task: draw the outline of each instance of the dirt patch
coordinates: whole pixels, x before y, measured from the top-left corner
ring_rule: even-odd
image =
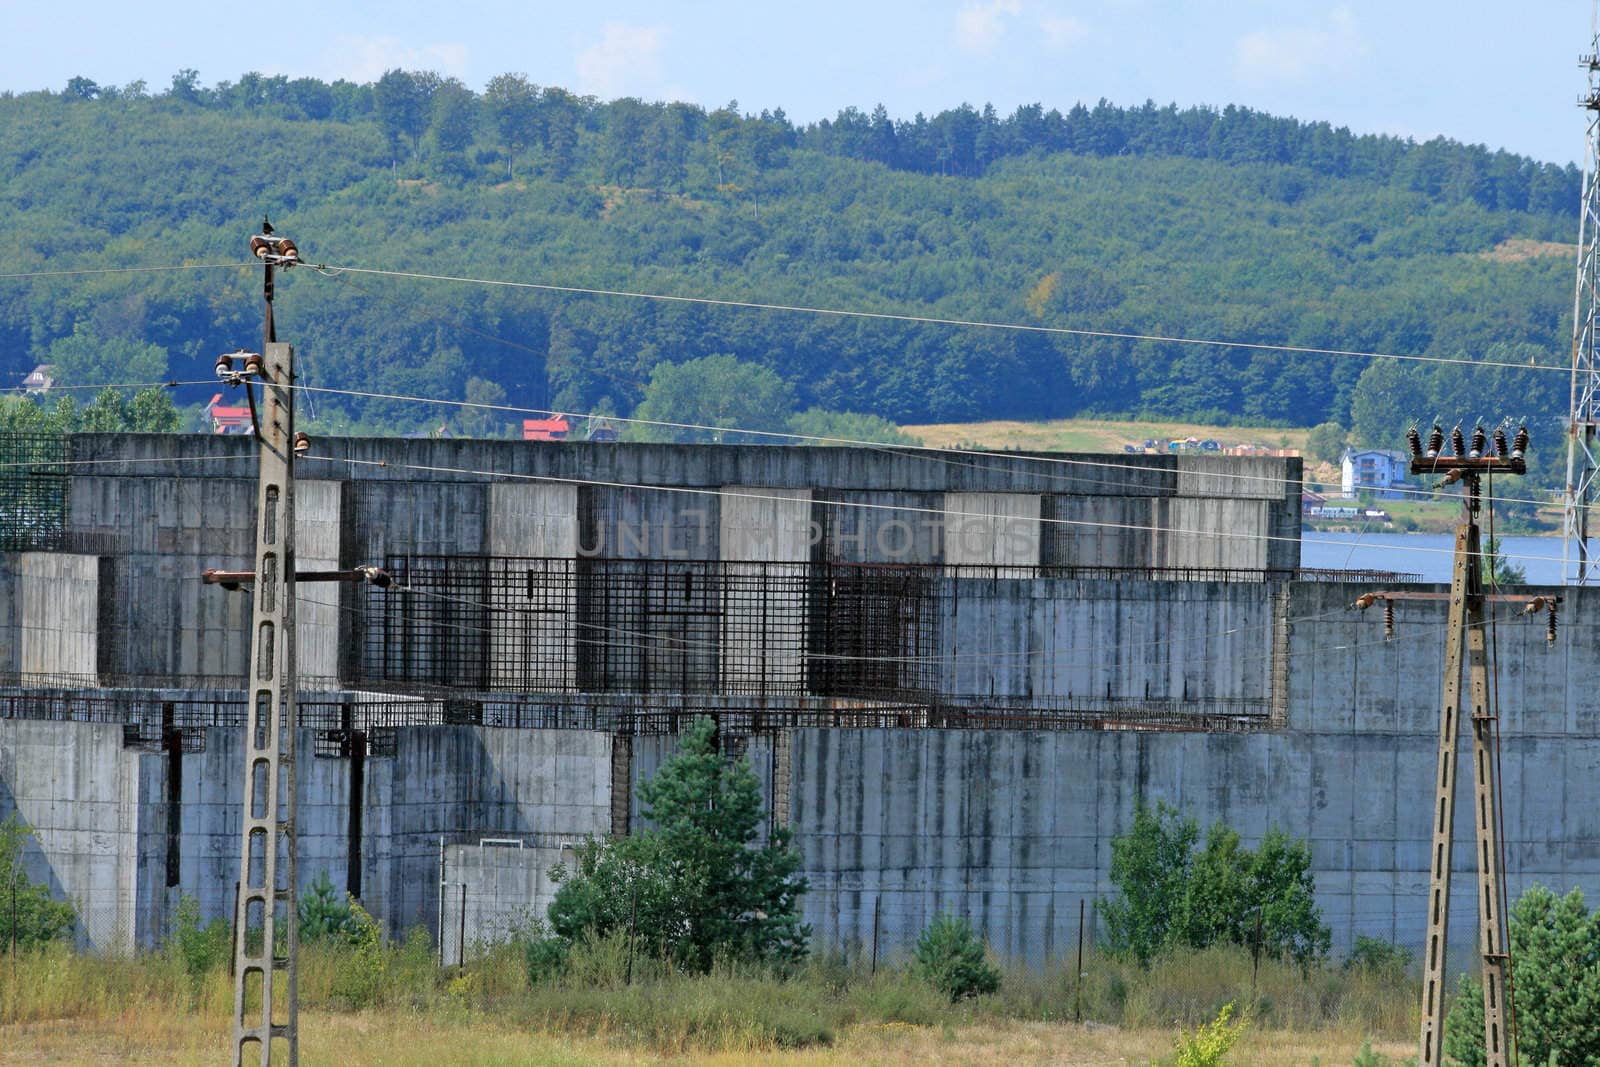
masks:
[[[1479,258],[1500,262],[1515,262],[1547,257],[1576,258],[1578,247],[1573,244],[1518,238],[1511,238],[1502,242],[1490,251],[1478,254]]]

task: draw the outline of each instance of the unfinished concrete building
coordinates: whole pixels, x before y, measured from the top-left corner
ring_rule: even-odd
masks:
[[[715,715],[723,747],[758,770],[773,822],[792,828],[812,886],[804,910],[822,947],[903,947],[940,910],[968,914],[1000,952],[1036,959],[1068,950],[1080,902],[1107,894],[1110,843],[1143,798],[1231,824],[1250,841],[1274,824],[1311,841],[1320,902],[1341,948],[1362,934],[1420,942],[1444,609],[1401,604],[1402,642],[1347,606],[1376,576],[1298,570],[1299,460],[1190,456],[967,454],[915,450],[333,439],[299,460],[296,505],[299,571],[381,565],[395,586],[299,585],[301,881],[325,871],[395,931],[420,923],[440,938],[446,959],[552,896],[548,869],[583,836],[626,833],[638,818],[636,784],[662,763],[687,716]],[[251,594],[202,583],[203,570],[250,567],[255,491],[253,442],[205,436],[81,435],[13,441],[0,503],[0,819],[15,810],[36,829],[28,870],[78,905],[87,944],[125,949],[158,941],[181,893],[198,897],[205,917],[230,915],[238,862],[240,769]],[[1542,621],[1506,620],[1499,633],[1511,891],[1534,881],[1600,892],[1600,698],[1587,683],[1600,663],[1590,589],[1568,590],[1559,640],[1547,647]]]

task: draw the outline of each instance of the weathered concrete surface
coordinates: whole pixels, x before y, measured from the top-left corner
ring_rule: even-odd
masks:
[[[16,584],[19,670],[24,678],[36,678],[44,684],[75,684],[89,686],[95,685],[98,646],[99,560],[93,556],[58,553],[30,552],[19,555]]]
[[[15,813],[30,826],[35,839],[24,849],[23,868],[30,880],[46,885],[56,898],[71,901],[79,914],[78,944],[111,953],[131,951],[161,906],[160,888],[151,876],[154,841],[148,839],[149,822],[156,813],[143,801],[160,773],[154,758],[123,749],[121,725],[65,723],[0,719],[0,821]]]

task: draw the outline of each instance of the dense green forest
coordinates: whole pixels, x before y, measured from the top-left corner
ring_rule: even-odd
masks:
[[[779,112],[596,100],[503,74],[478,91],[433,73],[392,71],[371,85],[252,75],[207,87],[188,69],[160,91],[74,79],[61,91],[0,95],[0,231],[8,236],[0,296],[0,382],[16,382],[38,362],[54,362],[62,382],[84,384],[208,379],[214,355],[260,338],[259,271],[236,265],[264,213],[326,272],[299,268],[280,277],[276,318],[310,386],[626,415],[641,405],[657,366],[724,355],[775,373],[793,409],[864,413],[902,422],[1142,413],[1220,421],[1337,422],[1377,441],[1411,418],[1562,415],[1568,386],[1562,374],[1374,362],[1361,358],[1096,336],[900,322],[434,281],[336,269],[347,267],[1142,335],[1562,365],[1569,349],[1572,254],[1537,243],[1575,240],[1579,172],[1441,139],[1421,144],[1234,108],[1024,106],[1008,116],[968,106],[904,120],[850,109],[831,120],[797,126]],[[400,400],[314,394],[322,425],[392,432],[456,420],[456,414]],[[19,278],[33,272],[184,265],[194,270]],[[509,429],[513,416],[477,415],[467,422],[480,433]],[[180,404],[204,403],[213,386],[181,388]]]

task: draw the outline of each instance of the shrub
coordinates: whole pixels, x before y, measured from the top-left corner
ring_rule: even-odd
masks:
[[[995,992],[1000,986],[1000,973],[985,961],[983,944],[965,918],[941,914],[920,934],[915,951],[915,970],[917,975],[950,998],[951,1003],[967,998]]]
[[[525,958],[529,981],[533,985],[545,984],[557,978],[565,971],[569,948],[568,943],[560,938],[543,937],[526,941]]]
[[[199,922],[199,903],[192,895],[182,894],[174,912],[172,929],[167,938],[164,947],[165,954],[180,966],[184,973],[197,983],[206,975],[221,969],[230,959],[232,948],[228,921],[218,918],[203,926]]]
[[[15,814],[0,824],[0,950],[9,950],[13,945],[24,950],[71,938],[77,914],[70,903],[53,899],[47,887],[30,881],[21,867],[21,855],[24,842],[31,836],[31,831]]]
[[[1249,1020],[1241,1019],[1236,1023],[1229,1023],[1235,1007],[1231,1002],[1221,1008],[1214,1020],[1198,1027],[1191,1036],[1180,1030],[1175,1046],[1175,1067],[1216,1067],[1223,1062],[1223,1058],[1243,1034]]]
[[[1381,938],[1358,936],[1351,951],[1344,962],[1344,969],[1348,971],[1362,971],[1383,975],[1404,975],[1415,960],[1414,953],[1409,947],[1393,943]]]

